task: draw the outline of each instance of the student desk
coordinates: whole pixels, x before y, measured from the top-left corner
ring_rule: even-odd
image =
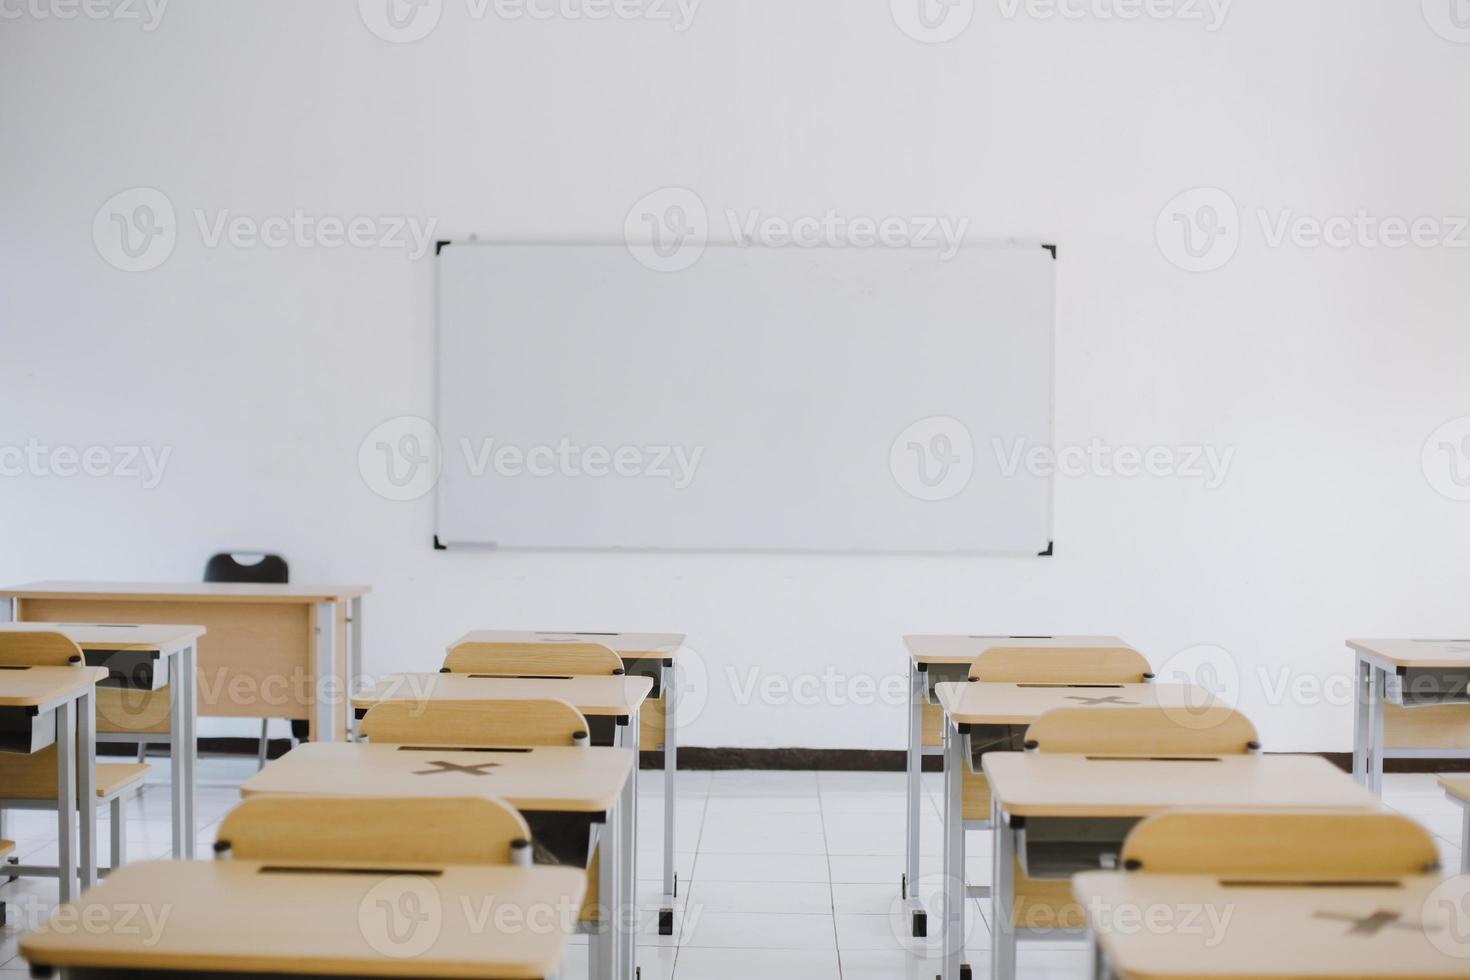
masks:
[[[361,600],[370,588],[351,585],[198,583],[41,582],[0,590],[0,618],[27,622],[194,623],[209,630],[198,646],[198,716],[308,719],[313,740],[324,741],[344,737],[347,729],[346,695],[349,683],[361,676],[362,620]]]
[[[604,977],[633,978],[633,942],[631,928],[624,943],[621,930],[629,921],[636,901],[635,838],[626,827],[635,809],[633,791],[637,752],[612,747],[540,747],[525,749],[462,749],[359,743],[309,743],[298,746],[247,780],[241,787],[242,795],[450,796],[487,795],[501,799],[525,814],[535,834],[545,823],[540,816],[572,816],[587,820],[587,858],[598,841],[608,844],[601,849],[598,867],[598,902],[615,921],[610,938],[592,937]]]
[[[173,838],[173,855],[178,859],[195,857],[196,739],[195,672],[197,641],[206,631],[200,626],[45,623],[0,623],[0,632],[48,629],[63,633],[83,650],[88,665],[106,667],[109,675],[96,689],[97,741],[137,742],[139,734],[168,732],[172,767],[171,782]],[[147,715],[140,721],[137,711],[152,691],[167,686],[167,715],[156,721]]]
[[[575,869],[543,866],[450,866],[405,873],[272,867],[253,861],[226,860],[213,862],[143,862],[121,868],[74,904],[61,907],[45,925],[21,938],[20,951],[37,976],[59,970],[64,977],[153,978],[167,974],[190,977],[255,976],[284,980],[305,975],[464,978],[544,978],[555,974],[585,888],[585,874]]]
[[[640,743],[663,750],[664,785],[663,894],[659,922],[659,934],[672,936],[674,904],[678,890],[674,859],[677,752],[677,709],[680,679],[675,665],[685,641],[684,633],[671,633],[475,630],[460,637],[452,646],[468,642],[535,643],[595,642],[607,646],[622,657],[628,675],[645,675],[654,681],[654,689],[640,721]]]
[[[1073,878],[1073,893],[1087,914],[1094,944],[1094,976],[1159,980],[1255,980],[1259,978],[1403,978],[1466,977],[1469,967],[1465,909],[1470,907],[1470,878],[1444,880],[1427,874],[1376,883],[1302,884],[1232,882],[1208,876],[1090,870]]]
[[[923,755],[941,755],[943,742],[943,711],[933,697],[934,687],[941,682],[967,680],[970,666],[981,653],[993,648],[1049,648],[1124,647],[1129,645],[1117,637],[1083,636],[920,635],[904,635],[903,640],[909,653],[909,701],[906,767],[906,857],[901,882],[901,893],[911,914],[911,930],[914,937],[927,935],[927,915],[916,892],[920,871],[920,843],[921,779]]]
[[[1470,775],[1462,774],[1458,775],[1441,775],[1438,782],[1450,798],[1462,808],[1461,865],[1461,873],[1470,875]]]
[[[1354,777],[1380,797],[1384,758],[1470,758],[1470,639],[1354,639],[1347,642],[1355,654]]]
[[[1014,977],[1018,918],[1028,914],[1013,901],[1018,869],[1037,888],[1038,907],[1069,902],[1065,886],[1055,884],[1083,870],[1097,869],[1116,857],[1131,826],[1144,817],[1172,808],[1207,809],[1239,806],[1325,809],[1378,808],[1377,799],[1322,758],[1314,756],[1248,755],[1175,759],[1129,758],[1025,752],[999,752],[985,755],[982,767],[991,784],[994,845],[991,924],[993,936],[992,977]],[[946,932],[946,980],[957,977],[963,937],[962,909],[957,908],[953,932]],[[1060,924],[1063,928],[1081,912],[1074,907]],[[1204,969],[1208,959],[1195,961],[1196,969]]]
[[[104,667],[7,667],[0,670],[0,718],[5,737],[0,749],[27,753],[57,744],[57,809],[59,850],[58,873],[61,900],[70,901],[76,894],[78,871],[84,888],[96,882],[96,825],[95,814],[96,778],[94,689],[108,675]],[[77,848],[78,812],[81,826],[80,863]],[[8,803],[0,797],[0,810]]]

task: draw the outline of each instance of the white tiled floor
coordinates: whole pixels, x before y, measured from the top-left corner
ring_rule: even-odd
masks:
[[[647,907],[638,956],[644,980],[722,980],[758,976],[784,980],[931,980],[937,969],[933,945],[907,938],[908,921],[898,903],[903,847],[903,777],[900,773],[680,772],[676,838],[682,914],[675,937],[656,935],[662,835],[661,773],[645,772],[641,781],[640,900]],[[1459,814],[1427,774],[1391,774],[1385,777],[1385,801],[1423,823],[1439,840],[1444,868],[1459,869]],[[0,933],[0,980],[17,980],[28,975],[15,950],[22,930],[49,914],[57,899],[54,881],[26,879],[0,887],[0,898],[12,904],[10,924]],[[141,798],[129,801],[129,859],[167,856],[170,838],[166,759],[153,759],[155,770]],[[237,785],[254,770],[253,760],[205,759],[201,765],[199,841],[208,849],[221,816],[237,801]],[[1025,978],[1084,977],[1089,964],[1081,943],[1022,945],[1018,967]],[[23,860],[55,860],[54,817],[39,812],[11,812],[6,827]],[[936,873],[939,859],[938,775],[925,775],[924,869]],[[968,955],[979,976],[986,967],[990,935],[977,902]],[[988,839],[972,832],[969,839],[971,880],[983,883],[988,877]],[[585,975],[585,940],[570,949],[566,974],[573,977]]]

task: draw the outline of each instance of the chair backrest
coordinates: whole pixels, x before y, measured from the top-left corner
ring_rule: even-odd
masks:
[[[1066,707],[1045,712],[1026,729],[1026,746],[1041,752],[1115,756],[1163,757],[1206,757],[1247,754],[1259,748],[1257,733],[1252,723],[1240,712],[1222,706],[1208,716],[1209,724],[1202,725],[1198,716],[1186,715],[1183,710],[1157,707]]]
[[[250,797],[228,813],[220,825],[216,850],[243,859],[299,866],[406,868],[437,866],[530,864],[530,831],[523,817],[506,803],[486,797],[392,797],[320,797],[284,795]]]
[[[1122,856],[1125,868],[1153,873],[1218,875],[1223,878],[1310,881],[1365,881],[1428,873],[1438,869],[1438,852],[1430,834],[1406,816],[1381,810],[1239,810],[1219,811],[1175,811],[1149,817],[1136,825],[1125,840]]]
[[[477,673],[516,676],[535,675],[619,675],[624,673],[624,665],[620,656],[607,645],[592,642],[534,643],[508,642],[465,642],[450,649],[444,662],[444,670],[455,673]]]
[[[1151,666],[1141,653],[1126,647],[995,647],[982,652],[971,665],[969,677],[977,681],[1011,683],[1071,683],[1084,684],[1139,683],[1152,678]]]
[[[83,653],[75,642],[60,632],[39,626],[36,630],[14,631],[0,631],[0,666],[61,666],[80,665],[84,663]]]
[[[204,582],[270,584],[286,584],[289,579],[289,571],[287,563],[281,556],[269,553],[227,552],[212,555],[207,561],[204,573]]]
[[[394,744],[479,747],[588,746],[590,733],[587,719],[572,704],[559,700],[504,700],[477,701],[412,700],[383,702],[370,708],[360,722],[360,731],[372,742]]]

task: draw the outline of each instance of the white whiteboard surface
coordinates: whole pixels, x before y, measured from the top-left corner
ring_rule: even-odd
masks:
[[[440,543],[542,548],[848,551],[1038,554],[1051,539],[1051,478],[1011,464],[1016,448],[1051,447],[1055,254],[1040,244],[967,245],[947,259],[936,249],[783,248],[711,244],[691,267],[678,272],[650,271],[621,244],[491,243],[446,244],[438,256],[439,433],[443,456],[437,532]]]

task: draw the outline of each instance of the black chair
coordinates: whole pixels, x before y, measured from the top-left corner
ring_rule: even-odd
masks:
[[[241,552],[216,553],[207,561],[204,573],[204,582],[267,584],[286,584],[289,580],[288,563],[279,555],[267,553]],[[259,748],[259,763],[262,769],[267,759],[269,740],[269,719],[262,719],[261,734]],[[306,720],[291,720],[293,738],[305,738],[309,730]]]

